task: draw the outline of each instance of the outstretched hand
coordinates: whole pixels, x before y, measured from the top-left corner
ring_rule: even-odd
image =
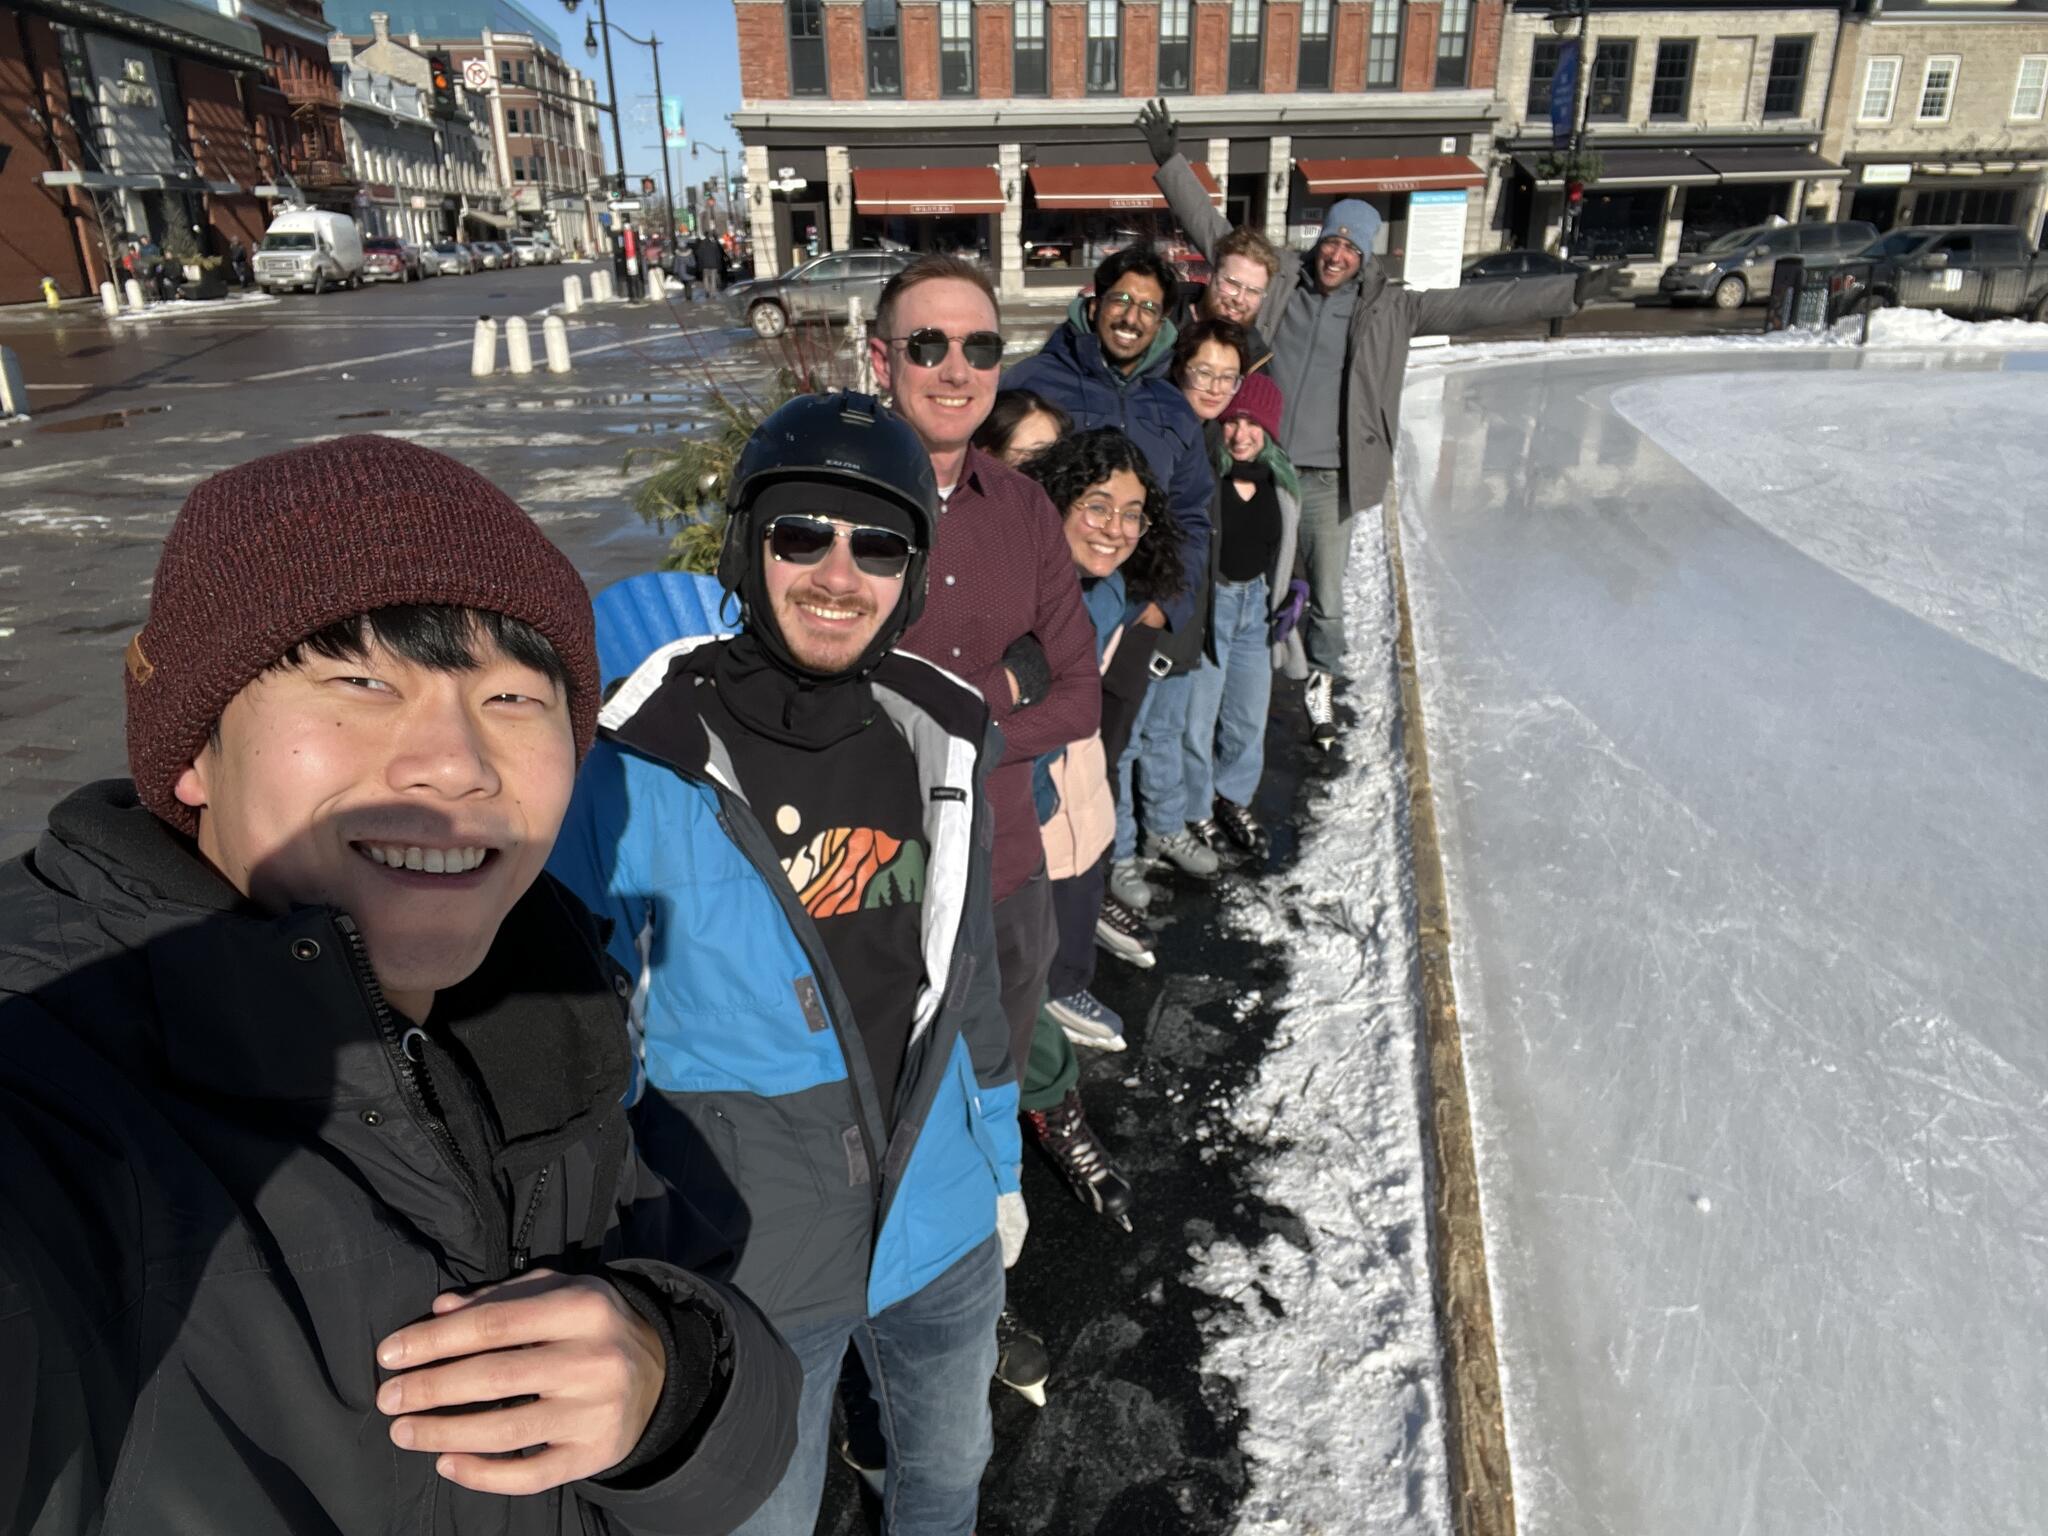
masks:
[[[1163,98],[1154,100],[1141,109],[1136,121],[1157,164],[1163,166],[1177,154],[1179,126],[1173,119]]]
[[[564,1276],[542,1268],[466,1294],[445,1293],[435,1299],[432,1319],[401,1328],[378,1344],[377,1361],[395,1374],[377,1391],[376,1406],[391,1418],[390,1439],[401,1448],[437,1454],[436,1472],[451,1481],[481,1492],[527,1495],[603,1473],[631,1454],[659,1404],[668,1364],[660,1337],[606,1279]]]

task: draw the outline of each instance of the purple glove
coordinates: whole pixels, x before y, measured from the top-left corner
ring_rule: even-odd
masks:
[[[1296,579],[1291,581],[1281,601],[1275,609],[1269,621],[1269,645],[1281,644],[1299,626],[1309,601],[1310,590],[1307,581]]]

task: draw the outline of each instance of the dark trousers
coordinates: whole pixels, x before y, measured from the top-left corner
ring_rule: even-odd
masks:
[[[1024,885],[995,904],[993,911],[1002,1006],[1010,1031],[1011,1057],[1021,1081],[1026,1070],[1039,1007],[1044,998],[1048,971],[1053,961],[1056,939],[1050,882],[1042,865]]]
[[[1149,667],[1161,631],[1133,623],[1125,628],[1102,681],[1103,691],[1100,732],[1106,761],[1111,765],[1118,764],[1129,742],[1141,706],[1153,680]]]
[[[1051,882],[1052,904],[1057,936],[1055,952],[1047,982],[1048,996],[1059,999],[1091,988],[1095,972],[1095,929],[1106,885],[1108,853],[1090,868],[1070,878]]]

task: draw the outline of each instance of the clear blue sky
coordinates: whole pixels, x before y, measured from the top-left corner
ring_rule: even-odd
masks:
[[[605,0],[610,21],[637,36],[659,35],[664,92],[682,100],[691,145],[702,147],[693,160],[687,152],[671,160],[677,176],[693,185],[720,173],[715,148],[726,146],[733,175],[741,173],[740,145],[725,119],[740,106],[735,10],[731,0]],[[612,38],[628,171],[659,176],[660,135],[649,50]],[[523,0],[531,9],[552,21],[560,14],[560,33],[569,62],[594,76],[601,96],[605,90],[602,55],[592,61],[583,50],[584,16],[595,14],[595,0],[584,0],[574,16],[561,12],[559,0]],[[609,124],[605,126],[607,163],[612,158]]]

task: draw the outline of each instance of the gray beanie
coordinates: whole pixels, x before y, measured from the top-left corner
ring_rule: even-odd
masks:
[[[1379,212],[1362,199],[1349,198],[1336,203],[1328,210],[1318,241],[1338,237],[1347,240],[1364,255],[1371,255],[1383,221]]]

